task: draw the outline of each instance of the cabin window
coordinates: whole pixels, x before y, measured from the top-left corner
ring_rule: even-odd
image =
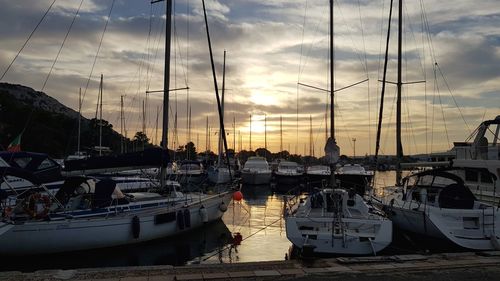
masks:
[[[464,229],[479,229],[479,218],[477,217],[463,217],[463,225]]]
[[[478,180],[478,173],[476,171],[470,170],[465,170],[465,180],[468,181],[473,182],[477,182]]]
[[[20,158],[15,158],[14,161],[20,168],[26,168],[29,163],[31,162],[32,158],[30,157],[22,157]]]
[[[50,168],[56,166],[50,159],[46,159],[38,166],[37,170],[42,170]]]
[[[480,172],[481,178],[481,182],[484,183],[493,183],[493,180],[489,172],[487,171],[482,171]]]

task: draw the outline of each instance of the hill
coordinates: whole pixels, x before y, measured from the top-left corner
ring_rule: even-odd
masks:
[[[44,93],[25,86],[6,83],[0,83],[0,150],[4,150],[12,140],[24,130],[21,142],[21,150],[46,153],[56,158],[62,158],[74,152],[77,146],[78,112],[66,106]],[[81,118],[81,147],[89,149],[98,145],[98,120]],[[108,146],[114,151],[120,151],[120,143],[122,136],[114,130],[112,125],[106,121],[103,121],[103,146]],[[132,147],[132,142],[127,139],[126,143],[128,147]]]

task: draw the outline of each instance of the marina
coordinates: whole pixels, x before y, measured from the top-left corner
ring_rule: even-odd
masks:
[[[167,0],[131,1],[42,0],[35,5],[7,3],[0,13],[3,23],[0,34],[5,36],[0,64],[0,126],[0,279],[12,280],[326,280],[439,280],[441,271],[454,280],[466,280],[475,271],[487,279],[500,273],[500,125],[498,85],[498,31],[489,19],[500,12],[490,0],[473,5],[465,0],[451,9],[432,3],[387,0],[343,3],[339,1],[257,2]]]

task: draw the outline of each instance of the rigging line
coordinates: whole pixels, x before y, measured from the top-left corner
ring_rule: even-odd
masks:
[[[260,232],[268,228],[268,227],[273,225],[284,218],[280,217],[279,218],[269,224],[266,225],[243,239],[241,240],[244,241],[250,238]],[[231,247],[231,244],[230,246],[226,246],[220,250],[213,254],[203,259],[205,260],[202,261],[205,261],[222,252],[227,249]]]
[[[365,65],[364,65],[367,78],[368,79],[369,78],[368,67],[366,48],[366,44],[364,36],[364,31],[362,18],[361,13],[361,5],[360,0],[358,0],[358,11],[360,23],[361,32],[363,43],[363,51],[364,53]],[[371,137],[371,116],[370,95],[370,83],[368,80],[367,89],[367,95],[368,117],[368,143],[370,144],[368,147],[368,153],[371,154],[371,142],[372,144]]]
[[[454,103],[458,110],[462,119],[467,127],[468,131],[471,132],[471,130],[467,122],[466,121],[461,109],[458,104],[455,98],[447,81],[438,63],[436,62],[435,64],[447,88],[447,89],[451,96],[454,102]]]
[[[16,55],[5,70],[0,78],[0,81],[3,80],[3,79],[6,74],[10,69],[13,64],[25,47],[34,34],[49,12],[53,6],[56,1],[57,0],[53,0],[53,1],[44,14],[35,27],[30,34],[27,39],[21,47]]]
[[[351,46],[354,50],[359,61],[365,70],[365,73],[367,73],[367,71],[365,63],[364,63],[361,55],[355,43],[355,42],[351,36],[349,36],[349,38],[352,44],[352,46]],[[355,32],[354,31],[349,24],[348,26],[346,23],[347,22],[342,11],[340,3],[340,0],[338,0],[336,1],[339,13],[343,21],[343,22],[350,34],[352,34]],[[343,35],[339,33],[339,35],[343,37]]]
[[[90,80],[92,76],[95,65],[100,51],[104,37],[106,31],[111,15],[115,2],[115,0],[112,0],[111,6],[107,17],[106,20],[106,22],[102,33],[101,36],[96,54],[94,58],[90,73],[89,74],[84,92],[82,96],[82,104],[83,104],[90,81]]]
[[[411,36],[412,38],[415,43],[417,42],[416,38],[415,33],[412,27],[413,26],[411,18],[409,12],[408,14],[408,9],[407,5],[404,5],[405,13],[406,15],[405,20],[408,22],[407,27],[410,31]],[[421,67],[422,74],[425,78],[425,67],[422,59],[419,52],[415,52]],[[405,47],[409,45],[406,41],[408,38],[408,36],[405,36]],[[407,33],[406,31],[405,34]]]
[[[433,91],[432,108],[432,112],[431,131],[431,140],[430,151],[433,151],[434,131],[434,123],[435,117],[434,119],[435,111],[435,103],[437,88],[437,81],[436,77],[437,77],[436,67],[435,66],[433,70],[434,74],[434,80]]]
[[[308,5],[308,1],[306,0],[305,3],[305,8],[304,12],[302,29],[301,40],[300,50],[299,63],[299,67],[297,81],[298,82],[300,81],[301,71],[302,62],[303,52],[304,39],[305,29],[307,14]],[[298,92],[298,89],[297,90]]]
[[[49,72],[45,80],[41,89],[42,92],[44,90],[47,83],[55,65],[63,48],[71,30],[78,15],[84,0],[81,0],[77,10],[67,31],[64,38],[62,43],[55,58],[55,59],[52,64]],[[81,108],[78,109],[81,110]]]
[[[441,110],[443,121],[445,131],[447,140],[448,148],[450,148],[450,143],[448,131],[447,129],[445,115],[443,105],[441,98],[439,87],[438,85],[437,90],[437,91],[439,99]]]

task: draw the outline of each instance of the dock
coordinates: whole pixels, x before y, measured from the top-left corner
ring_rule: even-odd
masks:
[[[211,280],[336,280],[400,280],[408,281],[415,280],[456,280],[500,280],[500,251],[481,252],[445,253],[426,255],[404,255],[319,259],[260,262],[225,264],[202,264],[182,266],[172,266],[168,265],[156,266],[124,267],[94,268],[67,270],[43,270],[27,273],[16,271],[0,272],[0,280],[84,280],[107,281],[128,281]]]

